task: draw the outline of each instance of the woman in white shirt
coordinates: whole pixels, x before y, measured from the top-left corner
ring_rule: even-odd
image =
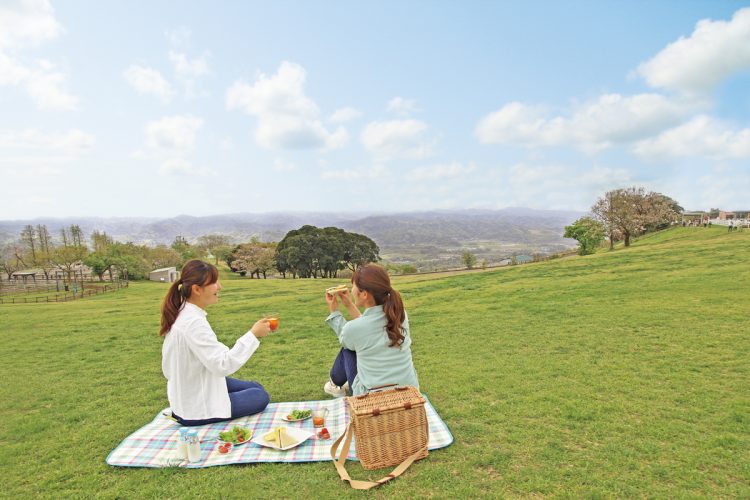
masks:
[[[221,288],[216,267],[199,260],[191,260],[185,264],[181,271],[181,278],[172,285],[163,302],[160,335],[164,337],[162,353],[162,369],[167,381],[167,391],[172,413],[175,419],[183,425],[194,426],[232,419],[261,412],[269,404],[269,396],[261,384],[228,377],[245,364],[259,346],[259,338],[267,336],[270,332],[269,321],[263,319],[256,322],[250,330],[236,341],[235,345],[230,349],[219,341],[206,319],[206,306],[217,303]]]

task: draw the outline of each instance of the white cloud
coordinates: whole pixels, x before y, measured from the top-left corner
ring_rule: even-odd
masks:
[[[595,101],[578,106],[567,116],[551,116],[543,107],[526,105],[518,102],[509,103],[499,110],[489,114],[480,120],[475,132],[481,143],[508,143],[531,147],[544,146],[574,146],[586,152],[596,152],[618,144],[626,144],[650,136],[678,123],[682,118],[702,104],[697,101],[682,101],[672,100],[657,94],[640,94],[628,97],[617,94],[605,94]]]
[[[63,29],[54,16],[54,10],[49,2],[45,0],[26,0],[28,1],[4,2],[0,6],[0,49],[15,49],[24,47],[28,45],[35,45],[47,40],[53,39],[62,33]]]
[[[173,93],[171,86],[167,80],[163,77],[159,71],[152,68],[136,65],[132,65],[124,72],[124,76],[130,85],[140,94],[153,94],[165,101],[169,101]]]
[[[361,142],[368,151],[379,157],[386,158],[398,157],[419,159],[431,156],[434,143],[429,141],[425,138],[425,133],[428,127],[424,122],[410,119],[408,120],[398,120],[379,122],[371,122],[366,126],[361,135]]]
[[[329,121],[333,123],[343,123],[352,120],[361,116],[363,114],[358,110],[351,107],[345,107],[335,111],[329,118]]]
[[[659,160],[678,157],[704,157],[712,159],[750,159],[750,128],[734,130],[719,120],[703,115],[698,115],[688,122],[677,127],[664,131],[656,137],[643,140],[637,143],[633,149],[635,153],[644,158],[652,160]]]
[[[401,97],[395,97],[390,100],[387,106],[387,111],[391,112],[395,112],[402,115],[407,115],[420,110],[416,106],[416,101],[411,99],[405,99]]]
[[[273,149],[336,149],[342,147],[348,139],[347,131],[341,127],[333,131],[327,130],[319,119],[319,110],[315,102],[305,95],[304,86],[306,75],[305,69],[295,63],[283,61],[276,74],[269,76],[261,73],[253,85],[239,80],[227,90],[226,103],[228,109],[239,109],[257,118],[256,141],[263,147]]]
[[[179,26],[181,27],[166,30],[165,35],[170,45],[177,48],[183,48],[189,46],[192,35],[192,31],[188,27],[184,26]]]
[[[462,178],[468,175],[474,171],[476,167],[472,164],[466,165],[456,162],[452,163],[418,167],[410,171],[407,175],[407,179],[414,181],[424,181],[450,179]]]
[[[289,115],[265,115],[260,117],[256,133],[256,140],[260,146],[270,149],[287,149],[291,150],[308,149],[326,149],[330,150],[342,148],[348,139],[348,134],[344,128],[340,127],[331,133],[317,120],[309,120],[302,117]]]
[[[628,185],[633,182],[631,172],[625,168],[604,167],[596,165],[588,169],[582,169],[560,164],[533,164],[519,163],[499,172],[502,195],[498,198],[503,200],[501,206],[511,205],[555,209],[569,208],[572,204],[581,210],[592,205],[598,196],[611,189]]]
[[[196,167],[188,160],[181,158],[173,158],[167,160],[159,167],[159,174],[162,176],[179,176],[202,177],[212,177],[217,175],[216,172],[210,169]]]
[[[42,0],[30,0],[0,5],[0,85],[22,86],[40,110],[72,110],[77,108],[78,99],[65,90],[67,77],[63,72],[57,71],[55,65],[45,60],[30,62],[23,61],[18,54],[26,48],[57,37],[64,30],[54,17],[54,12],[49,2]]]
[[[322,171],[320,175],[321,179],[328,180],[354,180],[367,179],[371,180],[380,179],[384,179],[388,177],[389,171],[386,167],[380,164],[377,164],[370,167],[344,168],[334,170],[330,169]]]
[[[208,55],[205,53],[198,58],[190,59],[183,53],[178,53],[170,50],[168,55],[171,62],[178,77],[188,79],[196,78],[198,77],[207,75],[209,72],[207,60]]]
[[[10,130],[0,131],[0,150],[4,150],[17,149],[35,151],[57,151],[69,154],[76,154],[92,148],[95,142],[95,136],[77,129],[70,130],[66,132],[59,132],[47,133],[33,129],[28,129],[21,131],[14,131]]]
[[[0,52],[0,85],[19,85],[32,73],[29,69],[21,65],[15,60],[5,55]]]
[[[192,149],[198,130],[202,127],[203,119],[190,115],[178,115],[166,117],[148,124],[146,129],[148,137],[148,145],[153,148],[158,149],[186,151]]]
[[[732,74],[750,69],[750,8],[744,8],[735,12],[730,22],[705,19],[698,22],[692,34],[686,38],[682,37],[669,45],[651,59],[641,64],[637,70],[651,86],[681,91],[690,94],[697,94],[709,91]]]
[[[276,159],[273,166],[273,170],[277,172],[292,172],[297,170],[297,166],[293,163],[285,161],[281,159]]]
[[[703,175],[695,181],[701,186],[701,190],[697,194],[698,201],[689,200],[693,205],[703,209],[714,207],[720,207],[731,210],[747,210],[748,204],[748,192],[750,189],[750,175],[747,171],[735,173],[719,172],[711,172],[707,175]],[[686,191],[693,191],[688,188]]]

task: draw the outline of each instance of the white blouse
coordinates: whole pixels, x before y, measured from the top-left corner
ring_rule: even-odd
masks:
[[[261,343],[250,330],[237,340],[234,346],[230,349],[220,342],[206,319],[207,312],[195,305],[186,301],[181,309],[175,322],[165,337],[162,352],[162,369],[167,381],[167,393],[172,412],[185,420],[200,420],[214,418],[231,418],[231,405],[225,379],[244,365]]]

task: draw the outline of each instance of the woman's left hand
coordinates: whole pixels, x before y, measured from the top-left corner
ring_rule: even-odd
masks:
[[[349,290],[348,289],[337,293],[337,294],[341,299],[342,305],[343,303],[346,307],[347,306],[353,303],[352,302]]]

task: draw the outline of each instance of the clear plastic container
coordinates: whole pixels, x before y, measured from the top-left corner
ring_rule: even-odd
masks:
[[[186,427],[181,427],[179,431],[179,437],[177,445],[177,456],[184,460],[188,460],[187,435],[190,429]]]
[[[187,446],[188,458],[189,462],[196,462],[200,461],[201,457],[200,443],[198,438],[197,431],[191,429],[187,434]]]

